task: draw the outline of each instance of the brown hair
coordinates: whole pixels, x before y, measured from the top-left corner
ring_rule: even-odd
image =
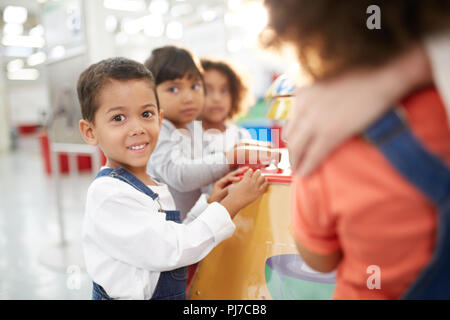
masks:
[[[233,69],[231,65],[223,61],[215,61],[207,59],[202,59],[201,62],[204,71],[212,70],[216,70],[222,74],[227,78],[230,92],[231,96],[231,110],[229,114],[226,119],[232,119],[236,117],[241,115],[246,112],[249,106],[249,97],[248,88],[245,84],[241,76]]]
[[[450,24],[450,0],[347,0],[343,1],[329,0],[264,0],[269,13],[269,27],[261,38],[266,47],[278,47],[283,40],[295,45],[301,65],[314,79],[327,78],[350,68],[366,66],[370,67],[377,66],[387,61],[421,40],[424,36],[448,28]],[[372,30],[367,27],[367,20],[373,13],[366,13],[370,5],[377,5],[381,12],[381,28]]]
[[[153,50],[149,58],[145,61],[144,65],[151,71],[155,78],[156,86],[163,82],[185,77],[186,75],[190,78],[199,78],[203,83],[202,68],[197,58],[189,51],[183,48],[172,46],[165,46]]]
[[[95,114],[98,109],[98,103],[97,98],[101,90],[111,79],[123,81],[141,79],[147,80],[151,86],[156,98],[158,110],[159,110],[159,104],[157,94],[155,88],[155,83],[152,73],[141,63],[126,58],[118,57],[103,60],[90,66],[84,71],[81,74],[78,80],[77,87],[77,92],[83,119],[88,121],[94,123]]]

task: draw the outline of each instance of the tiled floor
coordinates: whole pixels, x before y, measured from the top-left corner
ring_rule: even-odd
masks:
[[[62,203],[66,237],[68,241],[75,249],[75,260],[66,262],[71,266],[64,266],[58,269],[48,265],[49,261],[58,257],[57,253],[61,252],[72,255],[72,251],[57,251],[58,246],[61,242],[57,217],[55,190],[54,180],[45,173],[38,140],[36,135],[19,138],[18,149],[12,152],[0,154],[0,299],[90,299],[92,287],[90,280],[84,271],[80,245],[82,220],[85,197],[85,193],[92,177],[90,173],[84,173],[74,176],[66,175],[61,177]]]

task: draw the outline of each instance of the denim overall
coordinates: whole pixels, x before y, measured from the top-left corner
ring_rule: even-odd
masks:
[[[428,151],[424,147],[414,136],[410,130],[399,109],[393,109],[363,133],[367,139],[378,147],[383,154],[402,176],[420,190],[436,208],[438,213],[436,246],[431,261],[421,272],[419,276],[403,295],[401,299],[450,299],[450,170],[441,159]]]
[[[186,289],[187,267],[182,267],[171,271],[160,272],[160,276],[151,300],[186,300]],[[170,211],[163,210],[158,200],[158,194],[155,193],[131,173],[122,168],[115,170],[109,168],[105,168],[99,172],[96,178],[107,176],[113,177],[123,181],[129,184],[138,190],[148,195],[154,200],[158,201],[160,207],[159,212],[166,212],[166,220],[181,223],[180,217],[180,213],[178,210]],[[93,293],[92,300],[112,300],[101,286],[93,282]]]

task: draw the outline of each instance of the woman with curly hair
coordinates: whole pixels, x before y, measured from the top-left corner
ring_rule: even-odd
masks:
[[[312,134],[316,130],[326,131],[321,137],[341,137],[366,127],[393,104],[401,106],[365,130],[365,139],[354,137],[335,149],[314,172],[305,177],[294,176],[292,198],[292,229],[297,241],[300,254],[309,265],[318,271],[327,272],[337,269],[335,299],[395,299],[399,298],[450,297],[448,286],[449,276],[443,276],[441,285],[419,292],[417,284],[423,285],[438,261],[444,267],[450,263],[446,252],[450,241],[443,241],[450,231],[448,219],[450,144],[450,131],[444,105],[438,93],[430,86],[441,70],[433,69],[423,44],[424,39],[437,39],[450,31],[450,0],[357,1],[307,0],[264,0],[269,12],[269,26],[273,32],[266,44],[271,46],[286,42],[293,44],[297,51],[300,64],[312,80],[312,85],[296,90],[296,103],[287,130],[287,140],[294,168],[315,153],[315,159],[321,158]],[[366,11],[373,4],[380,8],[381,29],[369,29],[366,24],[369,16]],[[351,124],[351,129],[344,128],[333,131],[327,124],[338,121],[352,123],[355,116],[357,124]],[[322,128],[312,130],[314,123],[302,121],[303,117],[312,119],[321,117]],[[329,114],[311,106],[321,104],[329,106]],[[379,135],[394,124],[399,125],[385,135]],[[391,155],[406,155],[412,158],[399,157],[400,161]],[[345,105],[354,103],[350,113]]]
[[[297,101],[297,106],[292,115],[293,120],[285,131],[292,142],[292,169],[303,176],[309,174],[319,165],[323,158],[348,138],[359,133],[384,112],[395,102],[417,88],[433,81],[438,88],[447,108],[447,115],[450,122],[450,55],[449,6],[448,1],[415,1],[351,1],[346,3],[327,1],[282,1],[279,5],[271,0],[266,2],[272,14],[272,36],[264,43],[269,46],[276,46],[283,42],[296,43],[303,68],[315,76],[313,84],[301,88],[301,95],[306,98]],[[381,29],[370,30],[365,26],[369,15],[367,8],[377,3],[381,6]],[[319,31],[321,34],[323,46],[312,46]],[[322,7],[330,18],[315,19]],[[314,61],[318,61],[318,55],[322,64],[314,66]],[[287,32],[288,27],[297,29],[293,32]],[[292,11],[296,17],[288,17]],[[345,69],[341,73],[336,69]],[[361,104],[365,104],[366,108],[361,108]],[[372,47],[378,42],[380,46]],[[296,128],[302,128],[301,133]]]

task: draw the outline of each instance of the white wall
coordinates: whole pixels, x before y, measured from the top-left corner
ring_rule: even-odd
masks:
[[[8,94],[7,94],[10,113],[11,124],[12,126],[42,124],[42,112],[49,112],[49,101],[47,88],[44,81],[31,81],[27,82],[23,81],[18,82],[10,81],[8,83]]]

